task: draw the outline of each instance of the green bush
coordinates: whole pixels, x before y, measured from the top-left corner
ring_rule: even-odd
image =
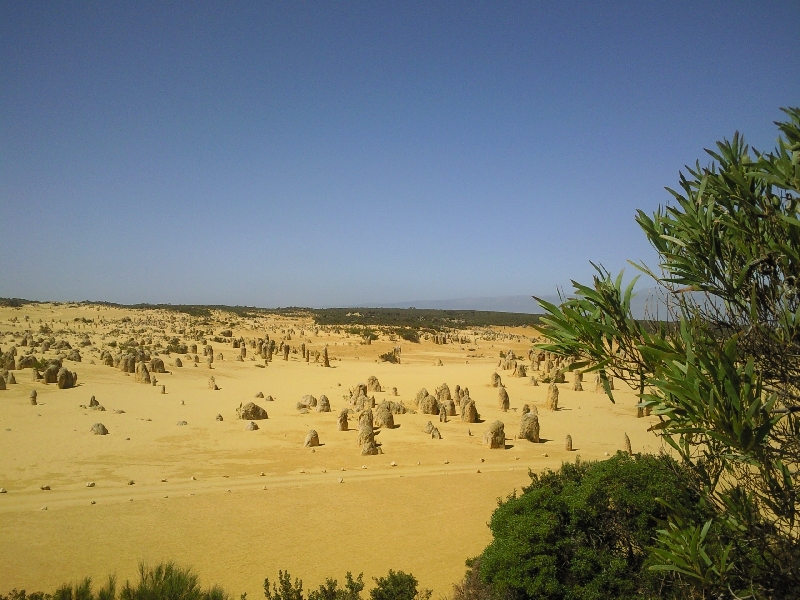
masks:
[[[364,587],[363,578],[363,572],[354,580],[351,573],[347,571],[344,588],[339,588],[337,579],[327,578],[324,585],[320,585],[318,590],[312,590],[309,594],[309,600],[360,600],[360,594]]]
[[[419,331],[412,329],[405,329],[399,328],[395,330],[396,335],[405,340],[414,343],[419,343]]]
[[[402,571],[395,572],[390,569],[386,577],[374,578],[377,586],[370,591],[370,600],[428,600],[432,594],[431,590],[425,589],[418,591],[417,588],[418,581],[413,575],[407,574]]]
[[[39,592],[28,594],[23,590],[19,591],[15,589],[6,596],[0,594],[0,600],[116,600],[117,596],[120,600],[228,600],[229,596],[218,585],[205,590],[200,588],[197,575],[187,568],[181,568],[171,561],[149,568],[143,564],[139,564],[139,582],[134,585],[128,580],[117,595],[116,577],[110,576],[105,586],[95,593],[92,589],[91,578],[86,578],[75,584],[63,584],[52,595]]]
[[[641,455],[634,457],[620,453],[606,461],[563,465],[558,472],[531,473],[531,483],[519,497],[515,494],[499,504],[491,519],[490,526],[494,539],[480,557],[480,578],[491,586],[496,597],[589,600],[663,597],[666,593],[661,575],[646,568],[653,562],[647,549],[653,545],[657,530],[668,515],[665,503],[697,507],[699,498],[687,474],[668,456]]]

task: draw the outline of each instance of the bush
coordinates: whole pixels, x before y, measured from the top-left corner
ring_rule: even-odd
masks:
[[[390,569],[386,577],[374,578],[377,586],[370,591],[370,600],[428,600],[432,594],[432,590],[424,589],[418,592],[417,587],[418,581],[413,575],[407,574],[402,571],[395,572]]]
[[[229,597],[218,585],[204,591],[199,586],[197,575],[187,568],[181,568],[172,562],[168,562],[149,569],[142,563],[139,568],[140,578],[138,585],[133,586],[127,581],[119,594],[120,600],[225,600]],[[110,600],[114,598],[112,589],[112,595],[105,597]],[[96,600],[105,600],[99,594]]]
[[[462,581],[453,585],[452,600],[504,600],[504,598],[498,595],[490,585],[481,580],[480,575],[480,557],[466,560],[466,565],[468,569]]]
[[[398,364],[400,361],[398,354],[393,351],[387,351],[387,352],[379,355],[379,359],[384,362],[388,362]]]
[[[495,510],[490,523],[494,539],[480,557],[480,579],[491,585],[495,597],[588,600],[663,597],[662,576],[646,568],[652,563],[648,551],[659,527],[668,516],[664,503],[698,507],[698,497],[688,476],[669,456],[640,455],[632,458],[621,452],[607,461],[575,464],[563,464],[558,472],[546,471],[540,475],[531,473],[531,483],[520,496],[512,495]]]
[[[353,579],[351,573],[347,571],[345,584],[344,588],[339,588],[337,580],[329,578],[327,578],[324,585],[320,585],[318,590],[314,590],[309,593],[309,600],[360,600],[360,594],[364,587],[363,578],[363,573],[359,574],[356,580]]]
[[[417,330],[409,329],[396,329],[395,332],[399,337],[407,341],[414,343],[419,343],[419,333]]]
[[[127,580],[118,596],[120,600],[227,600],[228,596],[218,585],[203,591],[199,586],[197,575],[187,568],[182,568],[171,562],[160,564],[153,568],[149,568],[141,563],[139,567],[139,582],[134,586]],[[110,576],[105,586],[95,593],[92,589],[91,578],[86,578],[77,584],[63,584],[52,595],[39,592],[28,594],[24,591],[13,590],[6,596],[0,594],[0,600],[115,600],[117,596],[116,577]]]

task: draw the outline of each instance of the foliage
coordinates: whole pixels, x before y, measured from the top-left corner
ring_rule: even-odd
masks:
[[[402,328],[398,327],[393,330],[394,334],[403,339],[410,342],[415,343],[420,343],[419,333],[418,331],[410,328]]]
[[[492,586],[481,580],[480,573],[481,556],[466,560],[467,570],[463,579],[459,582],[453,585],[452,600],[505,600],[505,596],[498,594]]]
[[[650,564],[648,551],[660,523],[667,518],[667,504],[697,505],[698,496],[692,492],[691,480],[675,461],[667,456],[642,455],[630,457],[621,452],[606,461],[574,464],[565,463],[558,472],[547,471],[539,475],[531,473],[531,483],[519,496],[513,495],[499,505],[490,522],[493,539],[481,556],[480,569],[482,579],[491,585],[495,594],[512,598],[570,599],[641,598],[660,596],[660,577],[646,568]]]
[[[141,563],[139,567],[139,582],[134,586],[127,580],[119,595],[120,600],[225,600],[229,597],[220,587],[214,586],[205,591],[200,588],[197,575],[187,568],[181,568],[171,561],[149,568]],[[104,600],[98,596],[97,600]]]
[[[292,583],[289,572],[279,571],[278,582],[272,584],[271,590],[269,579],[265,578],[263,586],[265,598],[268,600],[303,600],[303,585],[302,580],[297,579]]]
[[[399,356],[396,352],[392,350],[379,355],[379,360],[386,362],[394,363],[396,364],[400,362]]]
[[[135,585],[127,581],[118,594],[115,576],[109,577],[105,586],[94,593],[91,578],[86,578],[76,584],[63,584],[52,595],[39,592],[28,594],[23,590],[14,590],[6,596],[0,594],[0,600],[116,600],[117,596],[121,600],[227,600],[228,596],[218,585],[205,590],[200,588],[197,575],[189,569],[179,567],[174,562],[166,562],[151,568],[139,564],[139,581]]]
[[[418,581],[412,574],[407,574],[402,571],[394,571],[390,569],[386,577],[374,578],[376,585],[370,592],[370,600],[429,600],[432,594],[432,590],[424,589],[418,591],[417,587]]]
[[[345,584],[343,588],[339,588],[337,579],[326,578],[325,585],[320,585],[318,590],[312,590],[309,594],[309,600],[360,600],[361,596],[361,592],[364,588],[363,577],[363,573],[359,574],[357,579],[353,580],[351,572],[347,571],[345,578]]]
[[[511,326],[516,327],[537,325],[539,319],[538,315],[489,311],[460,310],[370,308],[330,308],[328,309],[307,309],[317,324],[338,326],[355,325],[382,326],[387,327],[439,331],[449,328],[459,328],[493,326]]]
[[[636,220],[660,256],[659,273],[639,264],[638,269],[655,280],[669,309],[669,322],[644,324],[633,320],[629,306],[634,282],[623,288],[621,275],[615,279],[599,266],[592,287],[573,282],[576,294],[559,305],[542,303],[547,312],[540,330],[548,340],[541,348],[572,358],[572,367],[598,371],[613,401],[607,380],[610,373],[638,386],[641,407],[650,407],[660,421],[654,428],[693,470],[708,505],[715,510],[711,523],[686,518],[687,506],[671,506],[670,522],[660,533],[654,554],[690,596],[730,593],[760,597],[797,597],[800,592],[797,489],[800,482],[800,180],[800,108],[784,109],[790,120],[777,124],[782,135],[774,152],[752,154],[740,135],[718,143],[708,167],[695,166],[680,176],[680,192],[669,189],[675,201],[650,216],[639,210]]]

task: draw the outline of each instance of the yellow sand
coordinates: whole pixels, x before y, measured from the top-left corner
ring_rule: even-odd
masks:
[[[14,371],[18,382],[0,393],[0,486],[7,490],[0,498],[0,593],[15,588],[51,591],[59,584],[89,575],[98,583],[114,572],[121,581],[135,576],[138,563],[173,559],[196,570],[204,584],[219,583],[232,593],[261,598],[264,577],[274,580],[280,568],[304,580],[306,590],[333,576],[342,581],[345,571],[363,572],[368,583],[392,569],[412,572],[424,586],[446,595],[464,572],[464,559],[479,554],[491,538],[487,524],[498,499],[529,483],[527,469],[557,468],[562,461],[602,459],[622,448],[626,431],[635,451],[658,451],[659,441],[647,430],[653,419],[636,419],[635,399],[631,391],[617,391],[615,405],[595,390],[589,375],[581,393],[561,384],[559,412],[544,410],[547,385],[534,386],[499,369],[512,403],[509,413],[499,411],[496,390],[488,385],[502,349],[526,356],[534,329],[499,329],[463,332],[473,343],[439,345],[382,339],[364,346],[357,337],[320,331],[315,337],[309,319],[235,319],[234,334],[251,340],[267,333],[279,343],[284,329],[293,328],[292,347],[305,341],[313,351],[328,345],[332,368],[276,355],[266,368],[249,345],[244,363],[233,360],[239,349],[209,341],[224,358],[208,370],[199,344],[200,364],[173,368],[174,356],[160,355],[170,373],[156,375],[159,387],[136,383],[133,376],[99,363],[99,350],[113,340],[172,337],[171,329],[190,328],[197,322],[185,315],[90,306],[40,305],[0,309],[0,332],[38,331],[43,324],[75,347],[85,332],[95,345],[80,349],[84,361],[63,363],[79,374],[79,387],[65,390],[31,381],[30,370]],[[441,384],[467,386],[484,422],[471,424],[420,414],[395,415],[396,428],[379,432],[383,454],[363,457],[355,443],[357,420],[351,419],[349,432],[336,431],[337,413],[346,406],[349,389],[374,374],[386,391],[374,394],[378,404],[384,399],[402,400],[408,408],[422,386],[432,393]],[[538,406],[543,444],[517,440],[520,407],[525,403]],[[270,413],[257,432],[245,431],[234,410],[252,400]],[[505,423],[507,450],[490,450],[480,445],[484,430],[497,418]],[[333,412],[302,414],[294,407],[304,394],[329,396]],[[400,345],[402,364],[376,363],[379,354]],[[317,429],[322,445],[313,451],[301,446],[309,428]],[[440,429],[443,440],[432,440],[421,431],[429,419]],[[89,431],[95,422],[103,422],[111,434],[97,437]],[[84,410],[93,394],[107,411]],[[21,341],[7,334],[0,342],[3,351]],[[201,327],[218,332],[228,326],[215,321]],[[103,324],[75,323],[74,318],[103,319]],[[575,451],[564,451],[565,435],[571,434]],[[37,389],[39,406],[29,405],[30,390]],[[220,391],[208,390],[208,376],[214,375]],[[254,397],[259,390],[276,400],[270,403]]]

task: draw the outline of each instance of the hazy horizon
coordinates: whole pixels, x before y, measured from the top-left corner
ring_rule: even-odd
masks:
[[[91,298],[126,304],[137,303],[345,306],[554,294],[557,288],[592,277],[591,259],[616,273],[629,259],[654,264],[655,255],[633,220],[637,208],[650,212],[670,200],[664,186],[676,187],[682,166],[707,161],[702,150],[739,129],[753,147],[771,149],[782,107],[800,102],[800,74],[795,64],[800,48],[800,12],[794,2],[622,3],[607,5],[577,2],[560,4],[300,3],[266,5],[70,4],[5,3],[0,9],[0,234],[7,255],[0,283],[0,296],[56,300]]]

